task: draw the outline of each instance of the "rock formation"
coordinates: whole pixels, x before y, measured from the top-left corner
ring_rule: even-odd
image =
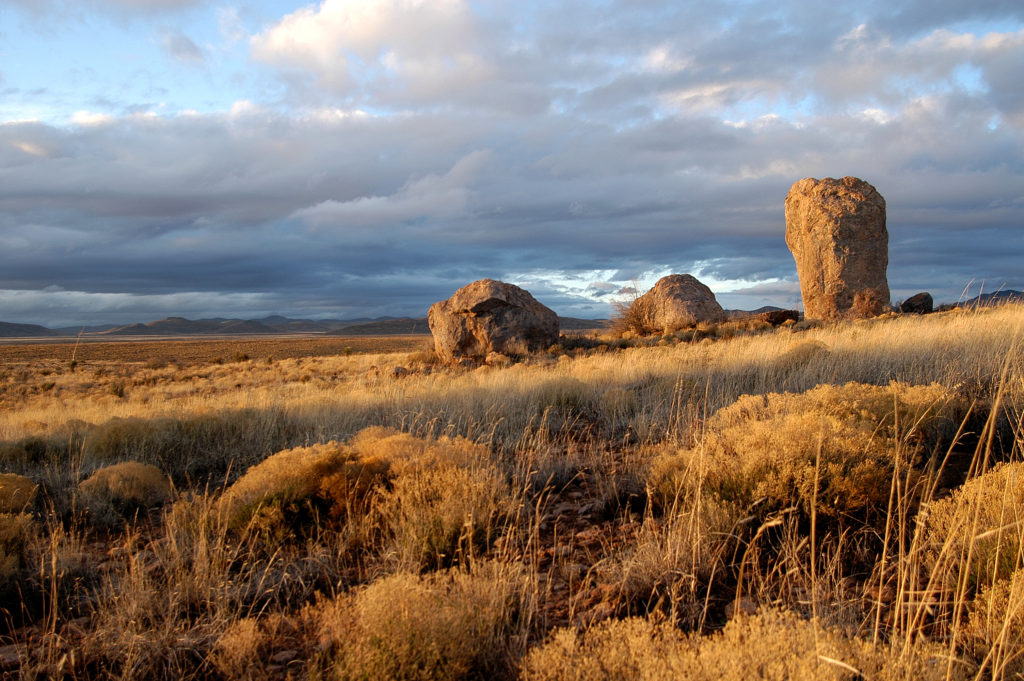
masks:
[[[710,289],[690,274],[673,274],[662,278],[646,293],[635,300],[630,309],[630,315],[635,322],[633,326],[648,333],[668,333],[704,322],[715,323],[725,321],[726,315]]]
[[[467,357],[484,359],[490,353],[516,356],[545,349],[558,342],[559,326],[557,315],[550,309],[535,300],[529,292],[517,286],[490,279],[482,279],[459,289],[447,300],[435,303],[429,308],[428,321],[438,356],[446,360]]]
[[[905,300],[900,306],[900,311],[904,313],[927,314],[933,312],[934,301],[931,295],[926,292],[921,292]]]
[[[886,227],[885,200],[871,184],[853,177],[838,179],[803,178],[792,186],[785,200],[786,240],[796,262],[806,318],[828,320],[875,316],[889,310],[890,294],[886,277],[888,258],[888,235]]]

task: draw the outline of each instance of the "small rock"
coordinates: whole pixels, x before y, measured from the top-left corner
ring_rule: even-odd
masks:
[[[0,647],[0,668],[7,670],[14,669],[20,667],[21,662],[25,657],[27,652],[24,644],[12,644]]]
[[[751,615],[757,613],[758,607],[755,601],[748,597],[743,597],[735,599],[726,606],[726,616],[732,618],[740,614],[747,615]]]
[[[566,514],[576,509],[577,507],[575,504],[567,502],[563,502],[556,507],[551,513],[555,516],[561,516]]]
[[[578,618],[581,624],[591,625],[610,618],[615,615],[615,609],[613,605],[607,602],[602,601],[580,615]]]
[[[513,364],[512,359],[506,355],[498,352],[491,352],[486,355],[485,362],[487,365],[504,367]]]
[[[901,313],[924,314],[930,314],[933,310],[934,301],[931,295],[926,292],[921,292],[907,299],[901,304],[900,309]]]
[[[756,318],[761,320],[773,326],[779,326],[789,321],[795,322],[799,322],[800,313],[795,310],[771,310],[758,314]]]
[[[299,655],[299,651],[295,650],[286,650],[277,653],[270,658],[271,663],[280,665],[285,664]]]

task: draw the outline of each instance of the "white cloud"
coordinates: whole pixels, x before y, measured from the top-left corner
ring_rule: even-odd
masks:
[[[275,25],[251,39],[252,52],[256,59],[286,70],[311,75],[321,87],[336,93],[348,93],[357,87],[395,87],[415,99],[441,97],[492,77],[493,72],[479,42],[480,28],[469,3],[462,0],[324,0],[319,6],[302,8],[284,17]]]
[[[77,111],[72,116],[71,121],[74,125],[87,127],[92,126],[98,126],[111,124],[115,121],[114,117],[108,114],[97,113],[86,111]]]

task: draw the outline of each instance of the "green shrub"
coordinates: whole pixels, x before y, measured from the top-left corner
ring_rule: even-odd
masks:
[[[397,574],[379,580],[349,596],[327,604],[321,611],[321,640],[327,644],[319,665],[327,679],[445,680],[506,678],[511,676],[512,663],[525,630],[529,608],[522,576],[518,572],[489,565],[475,574],[458,571],[435,573],[422,577],[411,574]]]
[[[843,386],[822,385],[801,394],[745,395],[710,417],[696,447],[659,457],[652,466],[650,483],[655,502],[667,507],[680,495],[703,493],[745,509],[758,502],[763,512],[795,505],[808,514],[816,497],[818,514],[835,520],[850,516],[868,519],[884,516],[894,471],[900,466],[902,470],[949,445],[968,406],[942,385],[910,386],[898,383],[882,386],[849,383]]]
[[[827,628],[786,611],[768,610],[752,616],[737,616],[719,633],[704,637],[686,636],[668,624],[638,618],[604,622],[582,633],[574,629],[559,629],[546,644],[532,649],[525,658],[521,678],[525,681],[597,681],[618,679],[712,681],[731,681],[735,679],[757,679],[778,681],[875,679],[880,680],[912,679],[925,681],[968,678],[962,665],[954,664],[952,676],[947,677],[947,647],[921,642],[912,647],[876,645],[836,629]]]
[[[146,509],[162,505],[171,499],[171,488],[168,477],[155,466],[136,462],[123,462],[99,469],[78,485],[80,503],[93,523],[103,525],[118,524]]]

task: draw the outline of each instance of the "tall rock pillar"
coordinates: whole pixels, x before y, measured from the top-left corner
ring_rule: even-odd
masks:
[[[872,185],[853,176],[840,179],[802,179],[792,186],[785,200],[786,242],[794,256],[800,282],[805,318],[828,320],[876,316],[890,310],[890,293],[887,282],[888,246],[885,200]]]

